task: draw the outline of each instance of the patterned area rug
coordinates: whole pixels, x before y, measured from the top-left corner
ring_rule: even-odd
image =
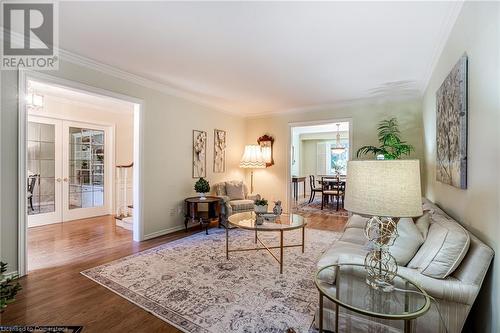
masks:
[[[82,272],[86,276],[185,332],[242,332],[285,332],[291,327],[297,332],[309,332],[318,302],[318,294],[313,281],[317,261],[322,253],[339,237],[340,233],[310,229],[306,229],[306,243],[304,255],[299,248],[284,249],[284,274],[279,275],[279,264],[265,251],[236,252],[230,253],[230,260],[225,259],[225,230],[210,230],[210,236],[200,233],[141,252]],[[235,229],[230,231],[230,247],[254,247],[253,232]],[[300,243],[301,230],[285,232],[285,244]],[[278,244],[278,234],[273,232],[262,232],[258,236],[267,243]]]
[[[336,203],[329,203],[325,206],[323,210],[321,210],[321,199],[316,198],[311,204],[307,203],[307,201],[298,205],[297,207],[293,208],[293,212],[298,214],[303,213],[318,213],[327,215],[332,216],[337,216],[348,217],[348,212],[344,209],[339,207],[339,211],[336,211]]]

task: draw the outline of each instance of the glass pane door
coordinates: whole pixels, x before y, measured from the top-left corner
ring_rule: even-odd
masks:
[[[62,123],[60,120],[29,115],[27,124],[26,147],[26,187],[27,191],[26,196],[27,203],[28,227],[32,227],[61,222],[62,218],[62,165],[61,160],[62,152],[61,133]]]
[[[27,210],[28,215],[34,215],[55,212],[55,193],[55,183],[56,179],[55,170],[55,125],[30,121],[28,122],[27,137]]]
[[[69,127],[69,191],[68,209],[72,210],[80,208],[100,207],[104,206],[104,190],[105,148],[104,144],[105,134],[103,130],[75,127]]]

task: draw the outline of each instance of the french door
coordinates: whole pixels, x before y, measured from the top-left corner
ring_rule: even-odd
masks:
[[[56,223],[109,214],[111,210],[111,161],[109,149],[111,141],[108,127],[77,122],[30,116],[28,120],[28,171],[28,226],[33,226]],[[35,141],[37,134],[40,141]]]
[[[26,168],[27,184],[27,201],[28,224],[30,227],[52,223],[62,222],[62,154],[63,150],[62,145],[62,125],[61,121],[48,118],[30,116],[27,126],[27,140],[26,144],[27,156]]]

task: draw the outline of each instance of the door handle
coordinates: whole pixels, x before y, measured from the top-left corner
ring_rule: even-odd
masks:
[[[61,178],[56,178],[57,183],[58,182],[61,182]]]
[[[66,178],[62,179],[66,182],[68,182],[68,178]]]

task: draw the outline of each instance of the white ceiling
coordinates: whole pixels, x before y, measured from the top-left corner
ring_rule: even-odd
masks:
[[[461,5],[456,2],[84,2],[60,2],[60,47],[68,51],[166,85],[176,90],[189,93],[206,103],[224,110],[247,115],[353,102],[365,99],[388,99],[420,97]]]

